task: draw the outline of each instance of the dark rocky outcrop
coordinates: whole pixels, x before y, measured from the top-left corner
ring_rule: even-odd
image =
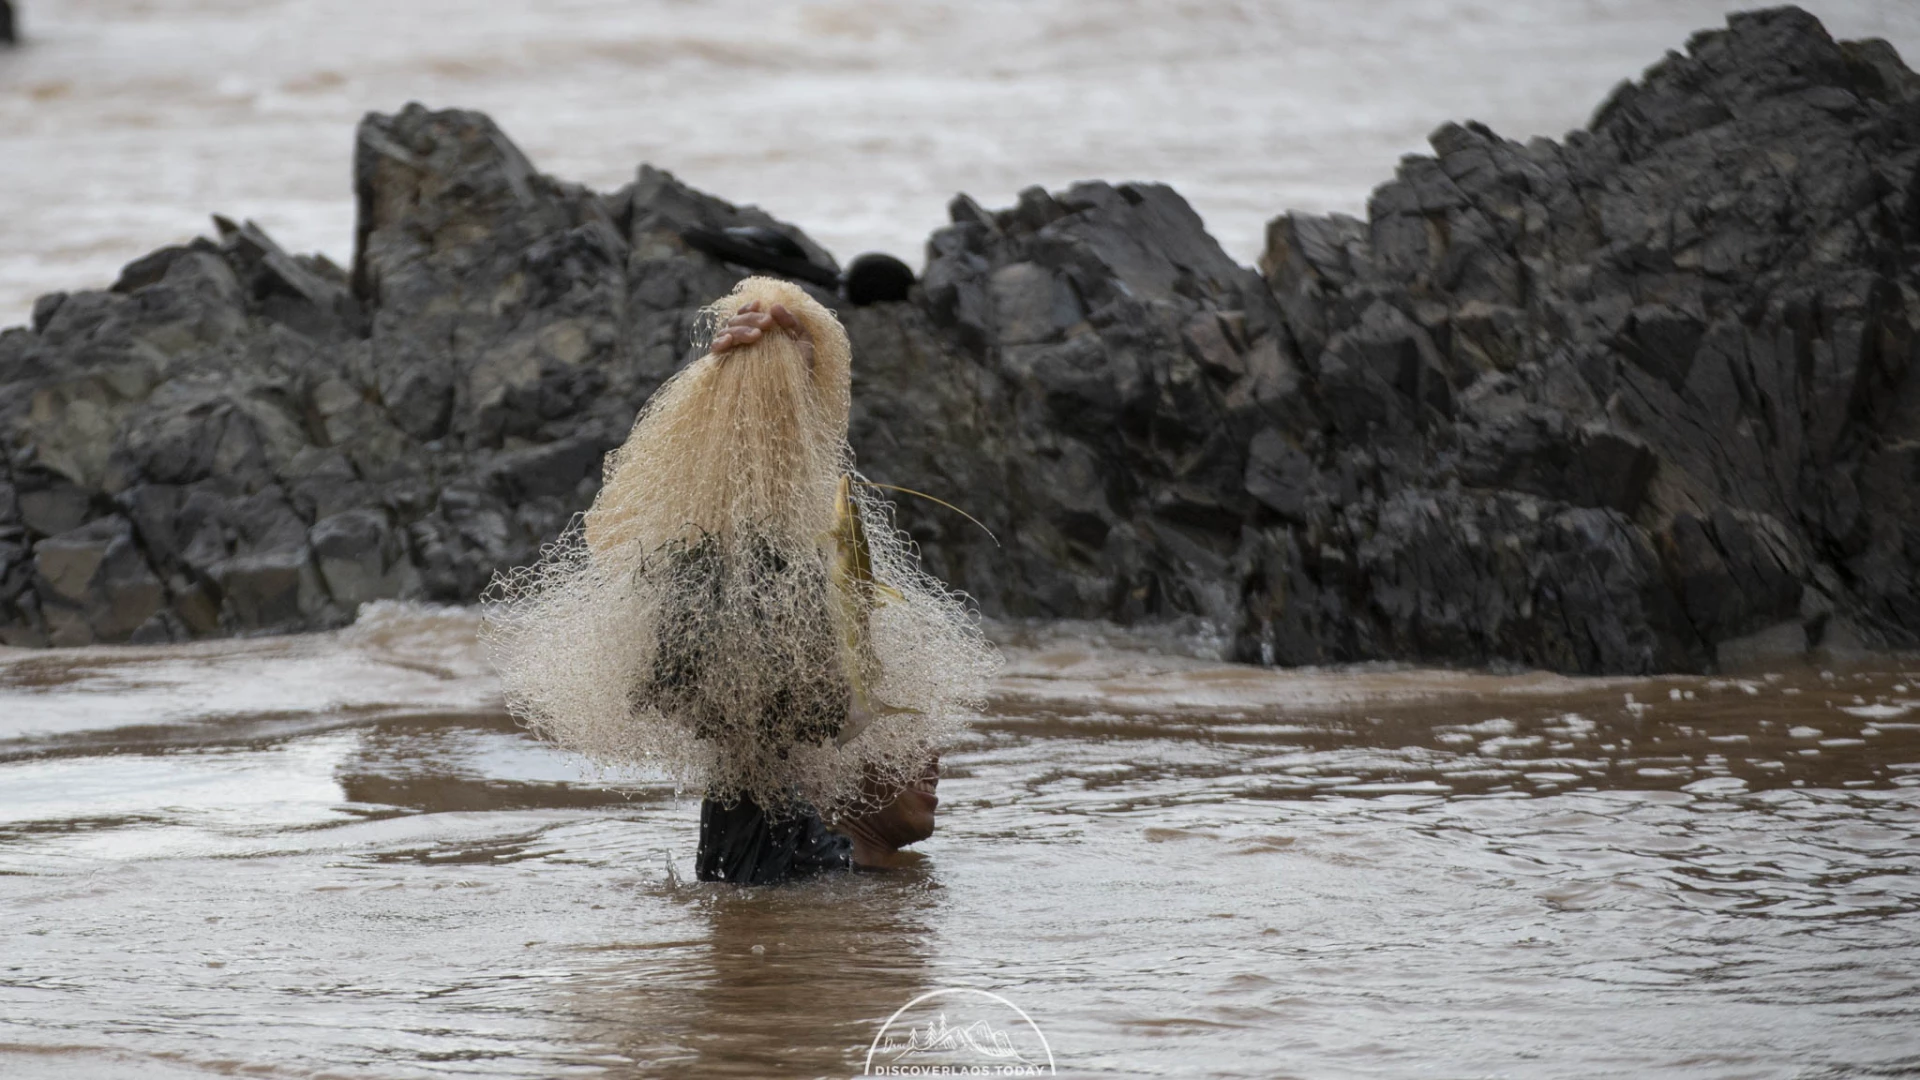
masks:
[[[1920,170],[1920,84],[1883,42],[1835,43],[1806,12],[1783,9],[1736,16],[1614,93],[1584,133],[1520,146],[1474,124],[1439,129],[1432,157],[1412,158],[1371,199],[1368,222],[1286,216],[1272,223],[1262,266],[1322,403],[1310,428],[1285,430],[1313,465],[1304,513],[1263,497],[1281,524],[1263,526],[1245,626],[1282,661],[1406,656],[1507,660],[1568,670],[1702,669],[1749,639],[1911,643],[1919,626],[1913,439],[1920,427]],[[1256,493],[1275,473],[1256,453],[1249,479]]]
[[[1259,273],[1233,263],[1174,191],[1155,184],[1084,184],[991,213],[960,196],[908,301],[842,308],[856,346],[854,445],[873,478],[939,494],[987,521],[1004,547],[940,507],[904,499],[899,514],[936,570],[997,614],[1146,620],[1196,615],[1229,634],[1238,657],[1290,664],[1375,659],[1524,664],[1581,672],[1679,670],[1823,643],[1911,645],[1920,631],[1920,82],[1883,42],[1837,43],[1804,11],[1783,9],[1736,16],[1614,93],[1585,132],[1521,146],[1474,124],[1445,126],[1372,197],[1368,220],[1289,215],[1272,222]],[[371,598],[471,601],[495,569],[529,560],[596,491],[600,463],[651,391],[689,356],[693,313],[742,274],[682,239],[688,229],[774,228],[825,267],[833,260],[793,227],[691,190],[652,168],[609,196],[541,176],[483,115],[410,108],[362,123],[355,164],[360,227],[352,270],[283,252],[251,224],[135,261],[108,292],[48,296],[0,344],[0,638],[15,644],[166,639],[335,626]]]

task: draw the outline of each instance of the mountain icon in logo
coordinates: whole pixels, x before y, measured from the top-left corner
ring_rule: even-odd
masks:
[[[915,1054],[970,1052],[1000,1061],[1034,1064],[1018,1051],[1007,1033],[995,1028],[985,1019],[976,1020],[964,1027],[952,1027],[942,1013],[924,1029],[910,1027],[908,1039],[902,1044],[891,1044],[887,1048],[900,1047],[891,1060],[897,1061]]]
[[[895,1076],[957,1076],[966,1075],[1033,1076],[1057,1075],[1052,1049],[1031,1016],[1014,1003],[989,991],[968,987],[946,987],[925,992],[898,1009],[883,1023],[868,1050],[863,1074]]]

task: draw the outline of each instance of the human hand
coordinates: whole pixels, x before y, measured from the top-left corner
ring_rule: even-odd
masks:
[[[938,755],[929,759],[920,775],[877,811],[841,822],[835,827],[850,837],[854,842],[853,859],[856,865],[871,867],[887,866],[900,848],[928,838],[934,830],[934,817],[939,801],[935,793],[939,776]]]
[[[761,303],[756,300],[743,305],[713,338],[708,351],[717,357],[735,348],[758,342],[766,332],[777,329],[794,339],[811,370],[814,358],[814,347],[806,328],[790,310],[777,302],[765,311],[760,311]]]

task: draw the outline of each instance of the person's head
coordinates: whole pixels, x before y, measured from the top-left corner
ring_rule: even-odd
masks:
[[[846,441],[850,394],[850,345],[836,317],[799,287],[785,281],[752,276],[702,313],[701,332],[708,338],[746,304],[757,302],[762,312],[779,303],[793,313],[813,342],[811,362],[793,337],[782,331],[765,332],[758,341],[697,359],[662,386],[644,408],[626,444],[607,459],[605,486],[586,518],[586,541],[599,557],[627,549],[639,555],[665,544],[704,534],[726,542],[749,534],[811,542],[831,526],[835,485],[852,464]]]

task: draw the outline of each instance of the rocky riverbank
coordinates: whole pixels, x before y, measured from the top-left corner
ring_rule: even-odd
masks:
[[[1227,258],[1176,192],[1154,184],[1084,184],[991,212],[959,197],[908,302],[841,308],[856,344],[854,444],[870,476],[941,495],[987,521],[1004,547],[939,508],[907,500],[899,511],[935,569],[995,614],[1147,620],[1196,615],[1229,634],[1238,658],[1290,664],[1376,659],[1521,664],[1584,672],[1692,670],[1816,646],[1913,645],[1920,632],[1920,378],[1920,81],[1883,42],[1835,43],[1808,14],[1791,8],[1737,16],[1614,93],[1585,132],[1519,145],[1474,124],[1445,126],[1371,198],[1368,221],[1288,215],[1272,222],[1258,273]],[[743,273],[686,243],[687,230],[761,224],[789,235],[821,266],[834,261],[794,227],[690,189],[650,167],[620,191],[600,194],[541,175],[485,116],[412,107],[362,122],[356,149],[357,245],[351,268],[286,253],[254,226],[218,221],[218,235],[135,260],[108,291],[44,297],[28,326],[0,333],[0,640],[18,645],[157,640],[331,627],[383,596],[469,603],[497,568],[526,561],[593,497],[600,463],[651,391],[688,357],[692,313]]]

